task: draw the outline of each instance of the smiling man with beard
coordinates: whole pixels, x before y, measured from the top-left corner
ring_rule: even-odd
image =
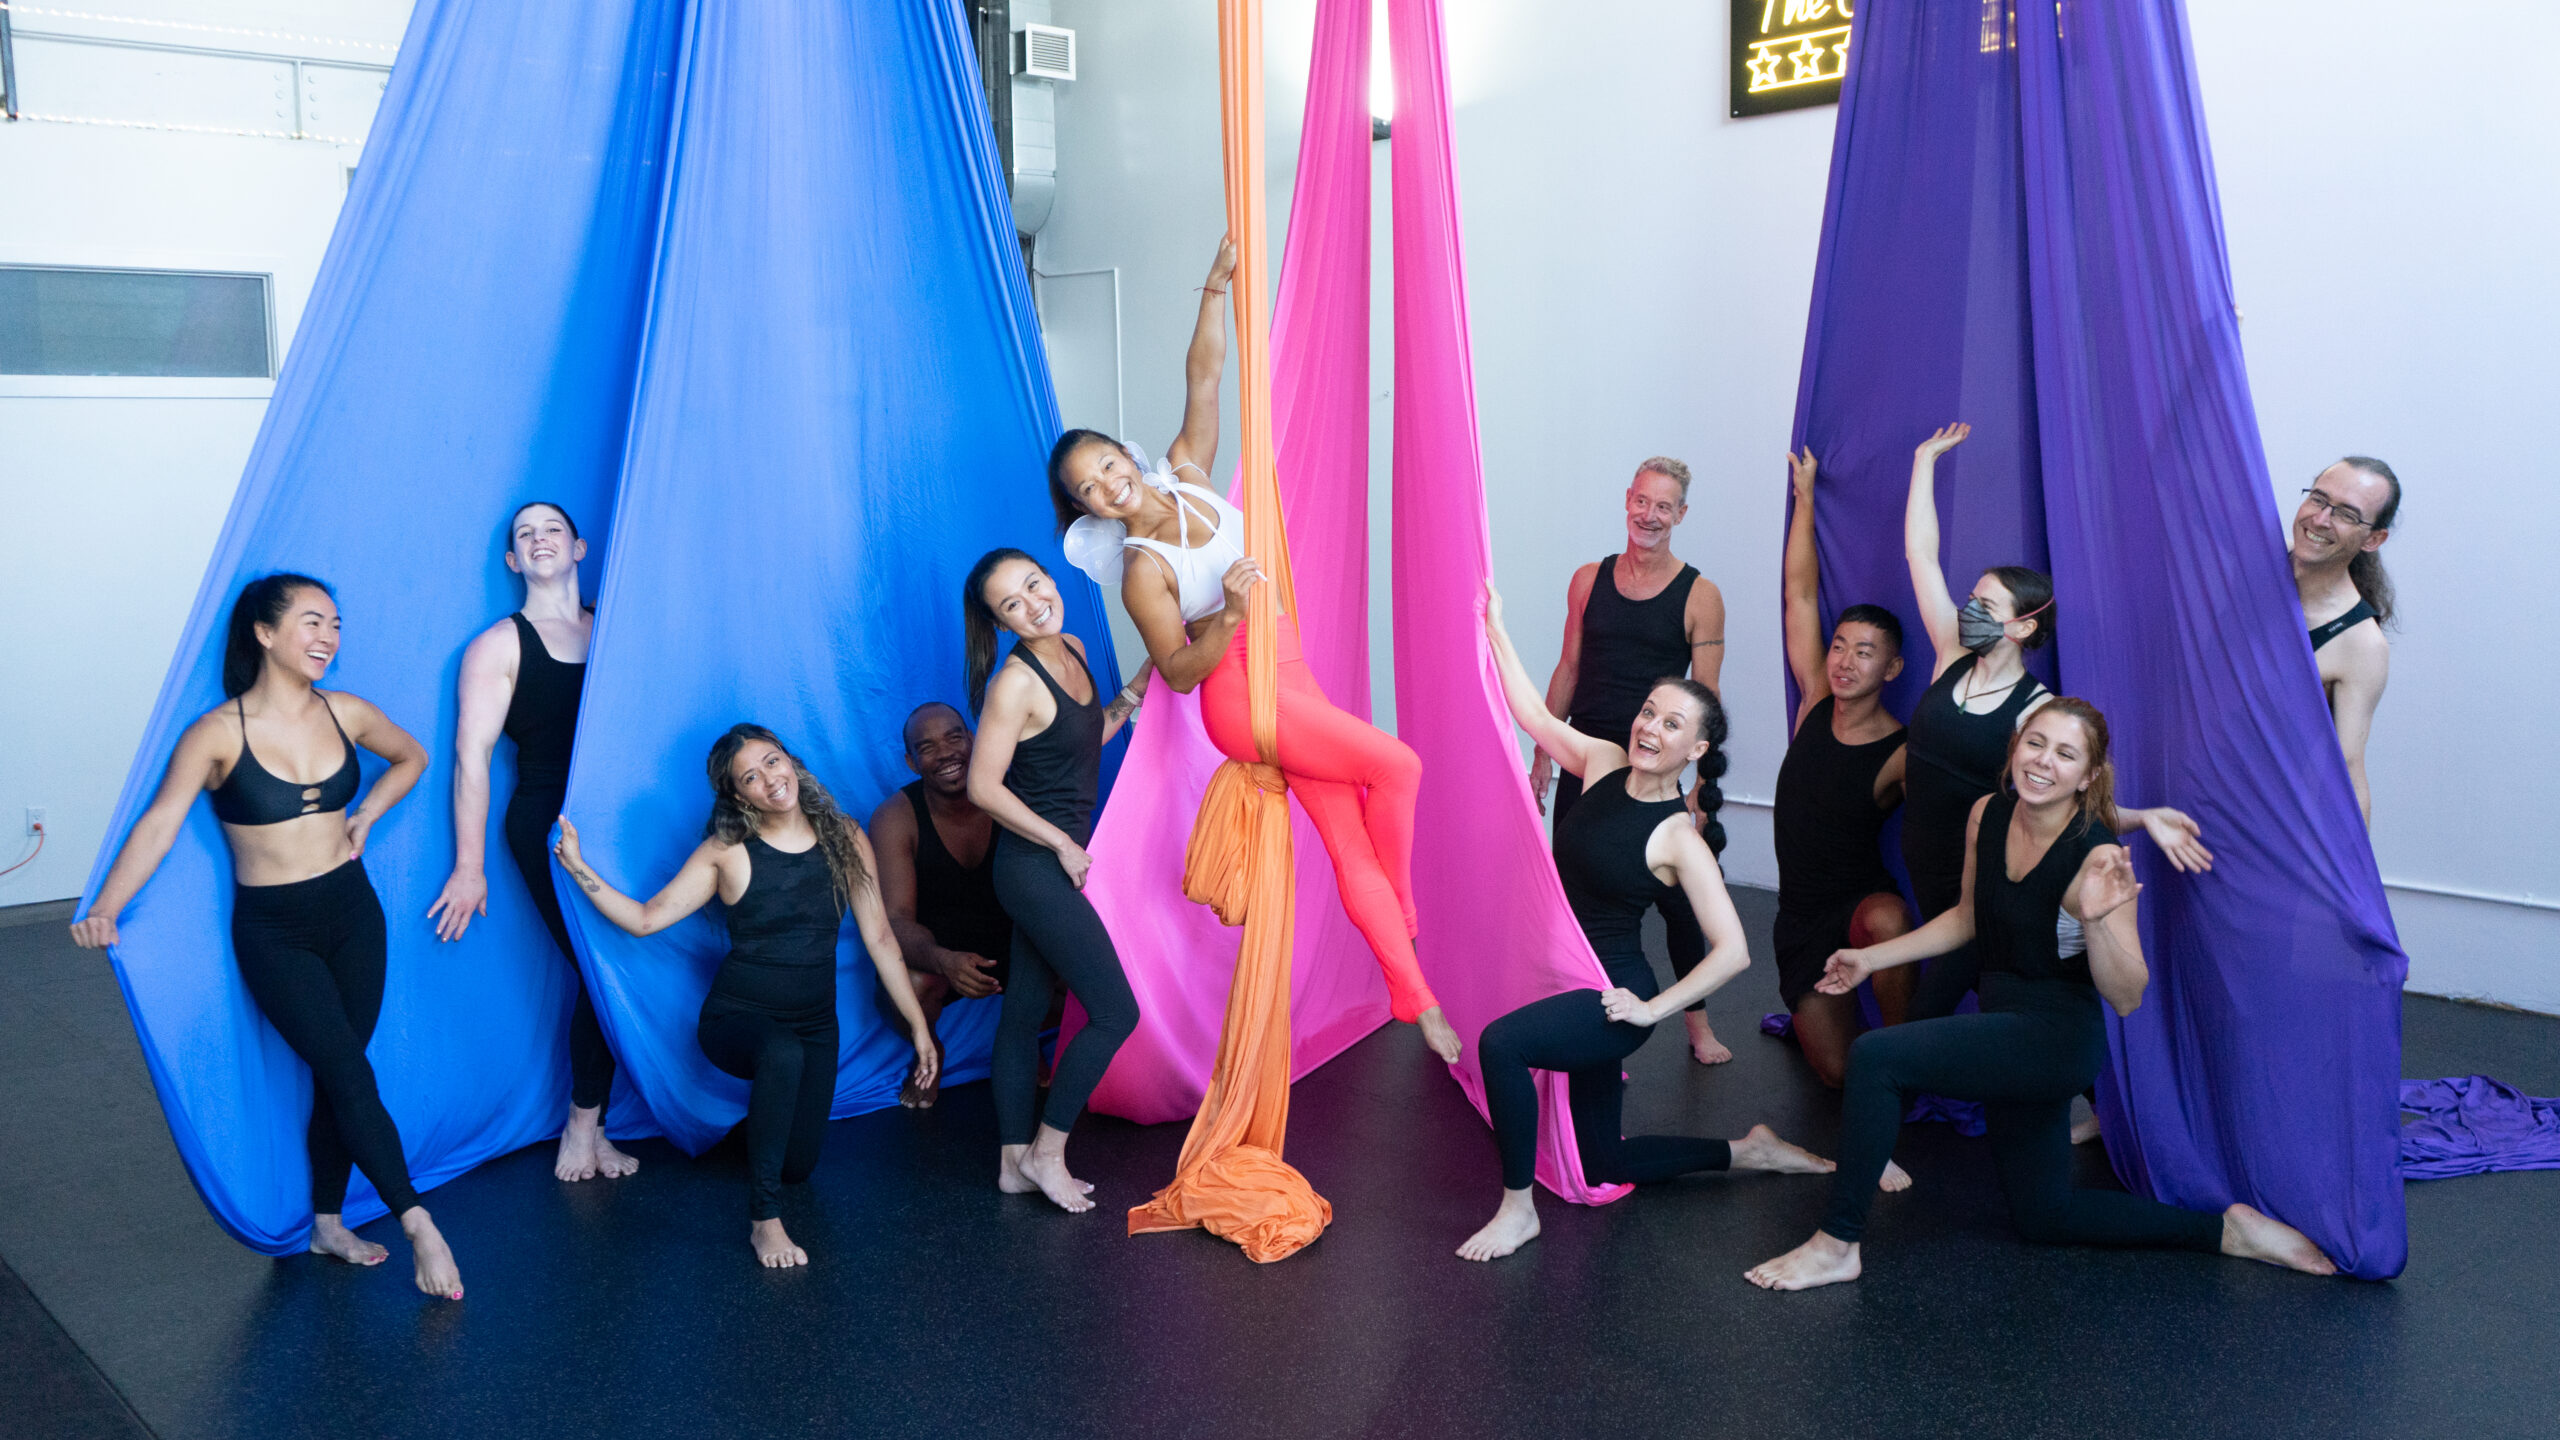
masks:
[[[943,1007],[954,997],[975,998],[1001,993],[1011,950],[1012,924],[995,895],[993,859],[993,819],[968,798],[966,781],[974,738],[958,709],[937,700],[917,707],[904,723],[903,750],[907,766],[920,777],[877,807],[869,826],[877,857],[881,893],[928,1027],[936,1024]],[[911,1083],[901,1092],[902,1105],[929,1109],[938,1097],[938,1083],[919,1088]]]
[[[2371,807],[2364,757],[2372,720],[2387,683],[2391,647],[2383,632],[2394,613],[2394,594],[2378,553],[2389,536],[2401,498],[2401,484],[2387,463],[2370,457],[2348,456],[2325,468],[2305,492],[2293,521],[2289,551],[2293,573],[2319,673],[2360,809],[2369,827]]]

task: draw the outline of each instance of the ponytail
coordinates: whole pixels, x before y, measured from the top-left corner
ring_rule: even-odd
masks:
[[[987,684],[996,664],[998,640],[993,615],[984,598],[984,586],[998,565],[1017,558],[1036,565],[1034,558],[1017,548],[1001,547],[986,552],[971,568],[963,583],[964,668],[965,688],[972,717],[982,712]],[[1053,480],[1057,470],[1053,462]]]
[[[236,601],[228,621],[223,666],[223,687],[225,698],[238,698],[255,685],[265,661],[264,647],[255,635],[258,625],[278,626],[290,608],[294,596],[303,589],[316,589],[334,598],[334,593],[325,582],[294,572],[278,572],[250,581]]]
[[[2378,625],[2389,627],[2396,609],[2396,593],[2377,550],[2360,550],[2351,558],[2347,572],[2361,599],[2375,611]],[[2389,498],[2369,523],[2374,532],[2388,531],[2394,525],[2402,494],[2401,484],[2390,466],[2375,457],[2347,455],[2338,462],[2383,481],[2389,488]]]
[[[1710,750],[1697,761],[1698,779],[1693,795],[1703,826],[1702,833],[1712,852],[1720,857],[1727,844],[1727,835],[1718,816],[1724,800],[1719,781],[1730,765],[1724,746],[1729,732],[1728,717],[1715,691],[1701,682],[1686,677],[1665,677],[1654,682],[1653,689],[1673,688],[1699,708],[1699,734],[1710,743]]]

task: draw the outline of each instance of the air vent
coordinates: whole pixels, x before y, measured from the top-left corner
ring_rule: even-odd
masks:
[[[1015,32],[1014,74],[1028,78],[1067,81],[1076,79],[1075,31],[1067,28],[1030,24]]]

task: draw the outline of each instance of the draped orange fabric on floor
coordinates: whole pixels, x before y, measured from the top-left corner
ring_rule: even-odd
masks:
[[[1255,1262],[1279,1261],[1316,1239],[1331,1220],[1331,1207],[1284,1159],[1291,1065],[1290,964],[1294,934],[1295,884],[1288,796],[1276,759],[1278,615],[1294,601],[1274,458],[1268,325],[1261,21],[1261,0],[1220,0],[1220,45],[1228,226],[1240,257],[1231,282],[1239,361],[1243,459],[1235,496],[1245,519],[1244,547],[1271,579],[1253,592],[1246,630],[1251,721],[1261,764],[1224,763],[1205,795],[1186,859],[1185,893],[1244,928],[1211,1085],[1184,1144],[1173,1182],[1129,1215],[1129,1234],[1199,1227],[1239,1244]]]

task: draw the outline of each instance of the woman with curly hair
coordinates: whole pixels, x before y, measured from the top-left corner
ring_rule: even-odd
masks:
[[[751,1171],[750,1242],[763,1266],[781,1268],[809,1263],[779,1220],[780,1186],[805,1181],[817,1164],[836,1084],[839,1051],[835,955],[838,932],[847,909],[853,913],[883,988],[915,1038],[914,1084],[933,1084],[939,1061],[878,892],[868,840],[815,778],[764,727],[739,723],[714,742],[706,766],[715,801],[704,839],[665,887],[644,904],[608,886],[583,858],[575,826],[563,815],[557,853],[564,868],[606,918],[634,936],[652,935],[695,913],[717,893],[727,907],[731,946],[702,1005],[696,1036],[704,1054],[720,1069],[751,1083],[746,1128]]]

